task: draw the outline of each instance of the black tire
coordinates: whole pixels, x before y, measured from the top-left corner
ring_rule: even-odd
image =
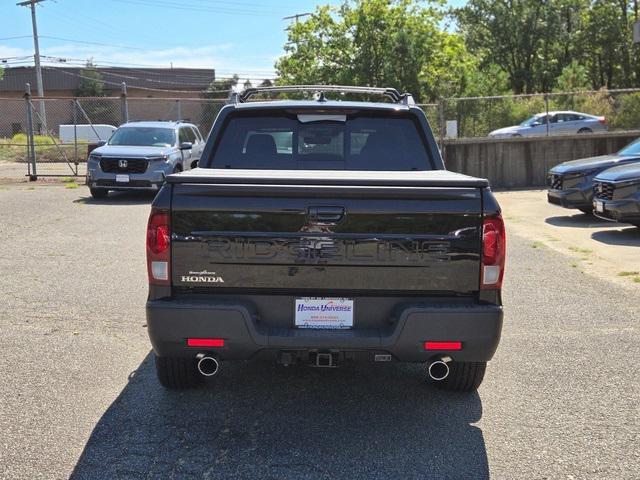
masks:
[[[589,128],[580,128],[577,133],[580,134],[592,133],[592,130]]]
[[[90,193],[93,198],[98,199],[103,199],[107,197],[109,191],[106,189],[98,189],[90,188]]]
[[[449,363],[449,375],[443,380],[436,382],[436,386],[444,390],[460,392],[473,392],[479,387],[483,380],[486,369],[487,362],[455,362],[453,361]]]
[[[166,388],[176,390],[194,388],[202,383],[203,378],[198,372],[195,358],[191,359],[174,357],[158,357],[156,354],[155,359],[156,371],[159,382]]]
[[[593,213],[593,212],[592,208],[588,208],[584,207],[585,208],[578,208],[580,209],[578,210],[587,215],[592,215]]]

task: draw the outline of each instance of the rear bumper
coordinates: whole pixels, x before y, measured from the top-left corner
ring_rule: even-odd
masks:
[[[614,221],[622,223],[628,223],[636,225],[640,225],[640,199],[628,198],[629,199],[615,200],[605,200],[597,199],[604,203],[604,212],[595,212],[595,200],[593,205],[594,211],[594,215],[605,220]]]
[[[565,208],[586,209],[590,209],[592,206],[593,193],[591,187],[583,190],[575,188],[564,190],[559,190],[549,189],[547,193],[548,203],[549,203],[561,206]]]
[[[499,343],[503,316],[502,307],[494,305],[471,305],[425,304],[407,305],[399,313],[394,322],[381,329],[317,330],[286,328],[275,328],[261,325],[256,316],[243,304],[221,302],[215,303],[193,300],[151,300],[146,305],[148,331],[154,351],[159,356],[192,357],[208,349],[187,347],[186,338],[225,338],[224,347],[211,350],[222,360],[243,360],[262,354],[277,354],[281,352],[318,350],[323,351],[358,352],[360,357],[373,359],[374,354],[391,354],[395,360],[407,362],[424,362],[438,354],[446,354],[458,361],[487,361],[491,359]],[[424,351],[423,344],[427,341],[461,341],[463,346],[461,351],[443,352]]]

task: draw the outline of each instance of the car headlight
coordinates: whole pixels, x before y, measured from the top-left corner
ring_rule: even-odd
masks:
[[[169,155],[164,155],[160,156],[148,157],[147,160],[152,161],[168,161],[170,157]]]
[[[90,154],[88,160],[91,161],[100,161],[101,159],[101,155],[94,154]]]

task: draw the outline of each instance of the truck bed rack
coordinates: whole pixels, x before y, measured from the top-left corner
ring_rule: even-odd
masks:
[[[247,88],[239,92],[232,92],[230,96],[229,103],[243,103],[249,100],[253,96],[257,94],[297,92],[313,92],[316,94],[318,101],[325,101],[324,92],[332,92],[383,95],[390,99],[395,103],[399,103],[407,105],[411,105],[415,104],[413,97],[410,93],[401,93],[394,88],[367,87],[353,86],[327,85],[288,85],[286,86],[262,87],[253,87]]]

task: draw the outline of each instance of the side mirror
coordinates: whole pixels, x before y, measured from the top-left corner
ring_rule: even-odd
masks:
[[[192,149],[193,146],[191,142],[181,142],[179,146],[179,149],[182,150],[188,150]]]
[[[101,141],[97,142],[97,147],[99,147],[103,146],[107,144],[107,141],[103,140],[99,140]]]

